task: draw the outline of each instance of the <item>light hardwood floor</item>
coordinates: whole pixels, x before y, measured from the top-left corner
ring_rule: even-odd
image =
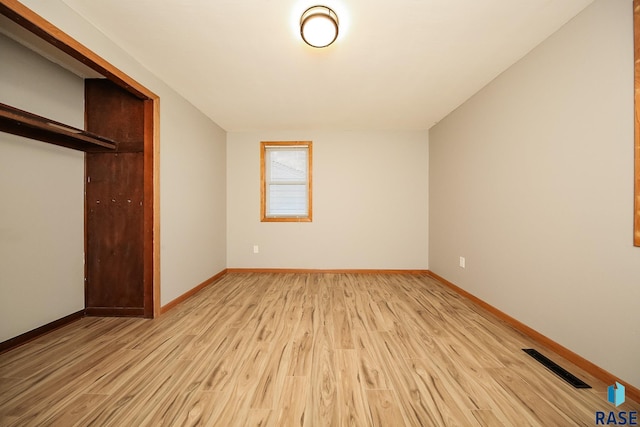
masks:
[[[390,274],[294,274],[230,273],[158,319],[85,318],[0,356],[0,426],[192,426],[456,426],[548,426],[595,425],[595,412],[615,410],[606,400],[606,385],[541,347],[428,276]],[[532,346],[595,387],[581,390],[572,388],[520,350]],[[640,410],[640,405],[629,401],[616,410]]]

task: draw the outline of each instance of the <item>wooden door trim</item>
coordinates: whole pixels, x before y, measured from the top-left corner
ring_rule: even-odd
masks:
[[[634,227],[633,242],[635,246],[640,246],[640,0],[634,0],[633,5],[634,50],[634,139],[634,162],[635,166],[634,177]]]

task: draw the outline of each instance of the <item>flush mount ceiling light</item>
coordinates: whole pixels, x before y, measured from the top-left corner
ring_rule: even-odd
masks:
[[[303,40],[309,45],[316,48],[321,48],[326,47],[333,43],[337,38],[338,34],[338,18],[335,12],[327,6],[313,6],[308,9],[302,14],[300,22],[300,32]]]

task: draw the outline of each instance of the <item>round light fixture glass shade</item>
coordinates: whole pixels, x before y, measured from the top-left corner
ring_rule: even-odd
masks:
[[[320,48],[328,46],[334,42],[337,38],[339,28],[337,15],[333,10],[325,6],[313,6],[305,11],[302,15],[300,22],[300,32],[303,40],[309,45],[313,47]]]

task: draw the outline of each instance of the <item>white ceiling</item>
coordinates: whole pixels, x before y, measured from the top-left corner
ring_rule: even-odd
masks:
[[[594,0],[384,0],[115,0],[62,0],[227,131],[255,130],[354,129],[428,129],[559,28]],[[341,32],[336,43],[324,50],[307,47],[299,36],[299,17],[306,8],[317,4],[329,6],[338,13]]]

